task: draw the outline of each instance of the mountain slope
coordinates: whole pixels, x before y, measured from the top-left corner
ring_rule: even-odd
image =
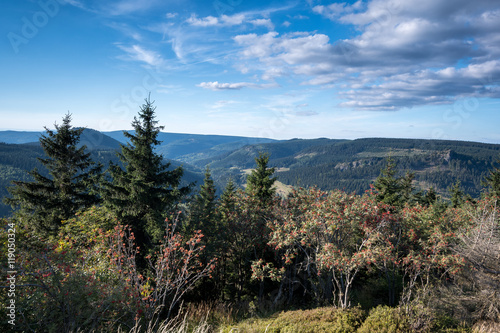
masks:
[[[166,158],[173,159],[188,163],[192,163],[197,160],[203,158],[210,158],[218,155],[222,153],[231,151],[247,145],[270,142],[276,142],[276,140],[261,138],[255,138],[236,136],[212,135],[184,134],[176,133],[159,132],[158,139],[162,142],[156,150]],[[105,134],[123,143],[128,142],[122,131],[114,131],[112,132],[105,132]],[[135,132],[129,131],[133,134]]]
[[[7,138],[19,142],[28,142],[23,144],[3,143],[0,142],[0,199],[8,195],[7,189],[13,180],[30,181],[31,179],[27,172],[37,168],[42,175],[48,176],[48,173],[44,166],[37,159],[46,157],[39,143],[30,141],[34,136],[34,132],[18,132],[14,135],[9,134],[3,137],[0,131],[0,137]],[[86,145],[94,161],[102,163],[105,170],[111,161],[116,164],[121,164],[116,154],[120,147],[120,142],[104,134],[94,130],[89,129],[85,129],[81,136],[80,145]],[[182,165],[184,172],[182,179],[182,186],[193,183],[200,184],[203,182],[203,175],[197,168],[175,160],[165,159],[163,163],[170,163],[169,169],[174,169]],[[9,215],[11,211],[9,207],[0,201],[0,217]]]
[[[380,174],[381,169],[385,167],[387,157],[391,156],[397,164],[401,175],[406,171],[415,171],[415,185],[423,190],[433,186],[441,195],[448,195],[448,189],[456,180],[460,180],[465,191],[474,196],[478,196],[482,188],[481,182],[492,167],[500,152],[500,145],[470,142],[434,140],[387,139],[371,138],[373,139],[343,140],[318,139],[314,140],[293,140],[275,143],[247,146],[210,160],[203,160],[193,163],[201,168],[203,162],[211,166],[215,179],[224,183],[230,177],[241,185],[245,182],[245,170],[253,165],[253,160],[261,150],[270,153],[270,165],[276,167],[278,179],[285,184],[296,186],[317,186],[323,189],[342,189],[346,191],[361,193],[368,189],[370,185]]]
[[[160,133],[159,138],[163,143],[156,149],[166,157],[172,168],[182,165],[185,171],[184,183],[203,182],[203,169],[209,166],[218,189],[223,188],[230,177],[241,186],[245,185],[248,172],[255,164],[255,159],[261,151],[270,154],[270,165],[277,168],[276,176],[283,185],[302,186],[317,186],[323,189],[342,189],[349,192],[361,193],[369,188],[386,164],[387,157],[391,156],[396,162],[401,175],[408,171],[415,171],[415,185],[423,190],[432,187],[443,196],[448,195],[448,188],[457,180],[461,180],[463,191],[477,197],[482,189],[481,182],[493,166],[500,153],[500,145],[460,141],[370,138],[353,140],[311,139],[297,139],[282,141],[266,139],[229,136]],[[26,144],[0,144],[0,196],[6,193],[5,187],[13,179],[24,179],[26,171],[41,166],[35,158],[44,156],[40,146],[37,142]],[[103,133],[97,131],[86,129],[82,135],[81,144],[87,145],[95,160],[107,165],[109,161],[118,162],[116,155],[121,143],[126,142],[122,131]],[[19,142],[29,142],[33,137],[33,132],[19,132],[15,134],[0,132],[0,137]]]

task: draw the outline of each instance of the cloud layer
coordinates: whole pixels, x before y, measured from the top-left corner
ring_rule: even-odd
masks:
[[[472,2],[460,0],[456,1],[436,0],[387,1],[375,0],[367,3],[357,2],[351,5],[340,3],[312,7],[314,13],[339,24],[354,26],[358,32],[356,36],[349,39],[331,40],[328,35],[321,33],[299,32],[280,34],[274,31],[262,34],[249,33],[235,36],[234,41],[241,48],[240,55],[245,61],[244,69],[259,72],[263,80],[291,74],[300,79],[303,85],[324,86],[334,88],[345,101],[340,105],[357,109],[376,110],[391,110],[422,105],[450,103],[459,98],[470,96],[500,98],[500,11],[496,2],[480,0]]]

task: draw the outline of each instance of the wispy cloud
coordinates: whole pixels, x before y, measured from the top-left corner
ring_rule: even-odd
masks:
[[[106,7],[109,14],[115,16],[124,15],[142,11],[148,10],[160,3],[159,0],[141,1],[143,0],[120,0],[113,3]]]
[[[219,100],[209,107],[214,110],[219,110],[226,107],[231,106],[229,105],[239,104],[240,102],[233,100]]]
[[[127,60],[143,62],[144,63],[151,66],[158,66],[163,65],[164,61],[160,54],[151,50],[147,50],[142,47],[138,45],[134,45],[130,46],[117,45],[120,49],[126,52],[126,58]]]
[[[220,83],[217,81],[212,82],[203,82],[197,85],[199,87],[216,91],[219,90],[238,90],[244,88],[254,88],[261,89],[274,88],[278,85],[274,83],[264,84],[259,84],[246,82],[226,83]]]
[[[196,14],[192,14],[191,17],[186,20],[187,23],[193,26],[203,27],[218,26],[230,26],[239,25],[244,22],[246,18],[244,14],[236,14],[231,16],[223,15],[219,17],[209,16],[201,18],[198,18]]]

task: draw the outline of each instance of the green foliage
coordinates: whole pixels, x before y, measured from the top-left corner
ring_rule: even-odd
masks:
[[[500,167],[493,167],[489,172],[488,176],[486,176],[484,181],[484,185],[489,187],[489,190],[492,195],[497,197],[498,199],[500,196]],[[497,164],[500,164],[500,158],[497,162]]]
[[[266,319],[249,319],[237,325],[223,328],[222,332],[240,331],[247,332],[302,333],[314,333],[318,332],[341,333],[352,333],[356,332],[358,327],[360,327],[365,317],[364,311],[359,308],[354,308],[346,310],[328,307],[309,310],[303,310],[284,312]]]
[[[110,227],[115,221],[106,210],[94,208],[66,222],[58,241],[47,242],[31,234],[28,229],[16,228],[16,283],[16,328],[21,330],[43,332],[116,331],[119,325],[132,327],[142,320],[154,328],[161,318],[167,318],[187,291],[194,286],[199,279],[209,275],[213,268],[213,262],[204,265],[198,260],[205,247],[200,244],[203,235],[199,232],[189,237],[183,237],[176,230],[177,221],[173,221],[167,229],[157,254],[149,259],[151,269],[147,272],[139,271],[136,264],[137,248],[134,243],[134,237],[129,228],[118,224],[106,231],[98,226]],[[7,253],[7,230],[2,226],[0,236],[3,252]],[[5,282],[7,270],[2,270],[2,277]],[[2,293],[2,302],[7,297]],[[81,234],[78,238],[78,229]]]
[[[368,316],[361,326],[357,332],[362,333],[370,333],[374,332],[381,333],[405,333],[410,331],[407,319],[403,316],[398,308],[393,308],[386,306],[379,306],[370,310],[370,311]]]
[[[190,215],[186,223],[191,230],[191,231],[201,229],[210,240],[209,242],[216,241],[215,237],[218,233],[216,222],[216,189],[208,167],[206,167],[204,182],[200,187],[199,193],[194,197],[190,205],[189,210]]]
[[[247,178],[247,186],[246,190],[249,195],[257,199],[262,206],[270,202],[275,194],[275,190],[273,186],[276,179],[271,177],[275,173],[275,168],[268,168],[269,158],[269,154],[259,153],[259,156],[255,160],[257,165],[255,169],[251,171],[251,173]]]
[[[415,174],[408,171],[404,177],[395,177],[398,173],[394,159],[389,156],[385,169],[381,170],[381,174],[374,182],[373,186],[376,191],[377,199],[379,201],[397,208],[401,208],[408,203],[418,202],[428,205],[434,203],[437,199],[437,195],[432,187],[426,194],[422,194],[422,192],[416,192],[413,183]]]
[[[465,194],[461,188],[461,184],[460,180],[457,180],[449,190],[451,198],[450,199],[452,207],[455,208],[460,207],[465,201]]]
[[[499,217],[496,197],[487,195],[477,201],[463,200],[449,208],[431,187],[427,192],[413,190],[413,174],[400,177],[395,161],[390,161],[375,184],[378,194],[355,195],[337,190],[323,191],[316,188],[298,188],[287,197],[276,197],[273,188],[273,168],[269,167],[269,155],[262,154],[256,159],[257,167],[248,178],[247,191],[240,191],[231,180],[218,200],[210,169],[206,169],[204,182],[191,202],[183,203],[179,182],[182,171],[168,171],[155,150],[160,127],[156,125],[152,104],[148,99],[134,123],[135,133],[129,135],[130,143],[121,150],[123,168],[112,164],[105,192],[107,202],[102,206],[93,206],[61,220],[57,236],[46,239],[21,225],[16,229],[17,292],[20,330],[85,331],[115,331],[119,325],[132,329],[144,321],[143,330],[155,331],[163,319],[171,319],[164,325],[186,330],[196,322],[202,322],[203,330],[208,330],[208,324],[234,325],[219,329],[257,332],[467,332],[468,326],[459,324],[466,318],[472,327],[475,321],[493,323],[499,320]],[[179,319],[181,300],[193,301],[209,300],[226,308],[234,303],[234,309],[246,309],[245,320],[236,324],[223,320],[229,311],[210,316],[198,315],[198,319]],[[338,307],[276,313],[282,309],[321,306],[334,304]],[[9,244],[5,227],[0,232],[1,250],[7,253]],[[166,219],[161,216],[177,205],[184,207]],[[336,142],[336,149],[352,150],[352,145]],[[367,319],[359,304],[369,311]],[[254,317],[274,312],[260,320]],[[386,150],[382,149],[377,154],[384,155]]]
[[[23,181],[14,181],[14,186],[9,189],[12,197],[5,199],[7,203],[13,206],[19,206],[17,213],[18,220],[23,222],[36,232],[45,236],[52,236],[56,235],[61,225],[61,221],[67,219],[79,211],[99,202],[97,194],[100,181],[101,165],[97,165],[90,159],[90,153],[85,152],[86,146],[77,148],[83,128],[74,129],[71,125],[71,115],[67,114],[63,119],[63,125],[55,124],[56,132],[46,128],[46,134],[41,136],[40,143],[47,157],[38,159],[48,171],[49,176],[43,176],[36,168],[28,174],[35,180],[31,182]]]
[[[115,164],[111,165],[108,171],[112,179],[106,183],[103,193],[104,204],[112,210],[122,222],[132,226],[137,238],[138,243],[141,248],[149,248],[160,241],[163,229],[162,219],[188,191],[187,187],[179,187],[183,171],[181,167],[168,171],[169,164],[164,164],[162,156],[155,153],[155,148],[160,142],[157,138],[163,126],[157,126],[158,121],[155,120],[155,108],[148,98],[139,110],[139,119],[135,118],[132,124],[135,134],[124,132],[124,134],[131,142],[123,146],[119,157],[125,169]]]

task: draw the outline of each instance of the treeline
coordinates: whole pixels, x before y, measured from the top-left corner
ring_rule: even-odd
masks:
[[[14,217],[7,220],[1,234],[3,249],[7,254],[7,229],[16,228],[16,313],[15,326],[2,322],[3,326],[23,331],[49,332],[112,331],[122,328],[153,331],[179,313],[181,302],[227,304],[243,311],[242,317],[264,311],[332,305],[345,310],[358,306],[368,311],[384,304],[401,314],[400,331],[434,332],[441,328],[454,329],[464,322],[471,326],[478,321],[499,322],[500,318],[499,286],[500,264],[499,210],[496,204],[500,191],[500,168],[491,168],[484,180],[485,190],[481,198],[474,199],[466,195],[459,182],[450,188],[451,202],[444,201],[432,188],[426,191],[415,189],[413,172],[401,174],[395,159],[386,160],[371,189],[362,195],[336,190],[330,191],[297,187],[286,199],[275,194],[276,171],[269,163],[269,155],[261,153],[248,177],[245,191],[238,189],[231,180],[218,195],[210,170],[206,168],[204,183],[198,188],[181,185],[183,168],[171,169],[155,151],[160,131],[152,102],[148,99],[132,123],[134,133],[125,133],[130,142],[117,155],[119,162],[106,167],[93,161],[85,146],[77,146],[83,129],[73,129],[69,113],[55,131],[47,130],[40,140],[45,155],[39,161],[47,171],[47,176],[34,169],[30,174],[32,181],[16,180],[7,202],[17,208]],[[372,324],[382,330],[392,321]],[[8,302],[7,294],[2,293],[2,302]]]

